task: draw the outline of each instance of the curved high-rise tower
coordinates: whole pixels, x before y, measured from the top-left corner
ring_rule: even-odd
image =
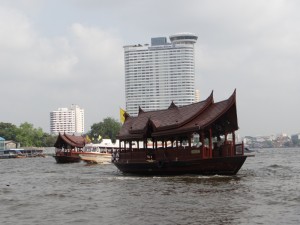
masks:
[[[181,33],[169,36],[171,42],[167,42],[167,37],[159,37],[151,39],[151,45],[132,45],[124,46],[125,68],[125,77],[126,111],[133,116],[137,115],[139,106],[145,111],[165,109],[170,105],[172,101],[179,106],[190,104],[195,101],[195,72],[194,45],[197,40],[197,36],[190,33]]]

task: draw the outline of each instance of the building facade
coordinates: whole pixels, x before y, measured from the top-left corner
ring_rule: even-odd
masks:
[[[71,107],[69,108],[58,108],[58,110],[50,112],[50,134],[67,133],[71,134],[75,133],[80,134],[84,133],[84,109],[81,108],[77,105],[71,105]]]
[[[125,72],[125,85],[126,107],[126,112],[133,116],[137,115],[139,107],[146,111],[158,110],[168,108],[172,101],[178,106],[186,105],[195,102],[195,73],[194,46],[198,37],[193,34],[187,33],[183,33],[169,36],[171,42],[168,42],[166,37],[151,38],[151,45],[130,45],[124,46]]]
[[[0,138],[0,150],[5,150],[5,139],[1,137]]]

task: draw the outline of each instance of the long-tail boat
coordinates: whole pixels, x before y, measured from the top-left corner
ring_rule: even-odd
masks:
[[[236,91],[226,100],[214,103],[213,92],[206,100],[188,105],[179,107],[172,102],[168,109],[155,111],[150,111],[146,112],[140,108],[137,116],[133,117],[125,113],[125,121],[118,135],[119,141],[119,147],[117,151],[112,154],[112,160],[114,164],[121,172],[126,173],[145,175],[175,175],[179,174],[222,175],[234,175],[240,170],[247,157],[244,153],[244,147],[243,143],[236,143],[235,132],[238,128],[236,104]]]
[[[59,134],[56,141],[54,145],[55,149],[55,153],[54,157],[57,163],[69,163],[80,162],[81,158],[80,160],[79,153],[83,152],[83,148],[86,144],[86,140],[83,136],[79,136],[71,135],[64,133],[59,133]]]

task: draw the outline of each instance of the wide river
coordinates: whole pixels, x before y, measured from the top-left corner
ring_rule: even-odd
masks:
[[[295,149],[267,149],[257,150],[254,157],[249,157],[239,172],[236,176],[198,176],[192,175],[169,177],[156,176],[152,177],[130,176],[121,174],[114,165],[97,165],[87,166],[84,162],[73,164],[57,164],[53,157],[16,159],[0,159],[0,169],[1,173],[0,186],[0,225],[8,225],[79,224],[132,225],[157,224],[161,225],[188,224],[300,224],[300,148]]]

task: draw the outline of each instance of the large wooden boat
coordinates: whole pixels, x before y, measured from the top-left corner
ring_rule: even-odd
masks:
[[[79,154],[84,151],[83,150],[84,145],[85,146],[86,142],[85,138],[82,136],[78,136],[59,133],[55,144],[54,145],[55,149],[55,153],[54,157],[57,163],[71,163],[80,162],[81,158],[80,160]]]
[[[125,113],[125,121],[118,136],[120,142],[118,151],[112,154],[112,160],[115,166],[121,171],[125,173],[148,175],[166,175],[189,174],[214,175],[218,174],[223,175],[233,175],[237,173],[247,158],[244,154],[244,148],[243,143],[237,144],[235,140],[235,132],[238,128],[237,114],[236,109],[236,90],[227,100],[215,103],[213,97],[213,92],[206,100],[193,104],[179,107],[172,103],[168,109],[155,111],[145,112],[140,107],[138,115],[134,118]]]

